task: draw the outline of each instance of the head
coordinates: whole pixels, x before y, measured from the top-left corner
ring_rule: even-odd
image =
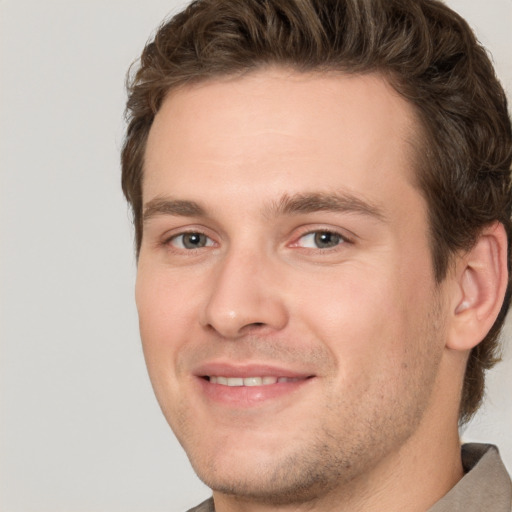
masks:
[[[233,77],[271,66],[281,66],[301,73],[337,71],[352,75],[378,72],[414,108],[420,128],[415,144],[415,180],[427,203],[432,263],[437,283],[443,282],[454,256],[471,248],[484,228],[497,221],[503,225],[510,241],[511,227],[510,169],[512,157],[512,137],[505,95],[495,75],[489,58],[464,20],[440,2],[433,0],[358,0],[330,1],[303,0],[245,1],[243,10],[235,1],[204,0],[195,2],[162,26],[144,50],[135,74],[129,79],[127,112],[129,124],[122,153],[122,180],[123,190],[133,210],[137,254],[140,250],[143,228],[143,204],[144,160],[147,138],[156,115],[170,91],[223,77]],[[464,380],[459,419],[466,422],[480,406],[484,392],[484,374],[499,358],[498,337],[509,306],[510,294],[509,288],[498,318],[485,338],[471,351]]]
[[[208,0],[195,2],[160,28],[143,52],[139,68],[129,81],[128,128],[122,156],[124,192],[134,211],[138,260],[137,301],[145,356],[153,386],[163,411],[199,475],[219,494],[275,504],[332,497],[342,481],[346,494],[361,492],[381,475],[409,473],[403,460],[415,458],[422,443],[429,442],[445,452],[449,443],[458,450],[457,421],[467,421],[482,400],[484,371],[497,360],[497,339],[509,303],[507,253],[510,237],[510,197],[511,129],[504,96],[488,58],[463,20],[439,2],[396,0]]]

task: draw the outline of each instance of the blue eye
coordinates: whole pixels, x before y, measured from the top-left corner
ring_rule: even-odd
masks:
[[[209,237],[202,233],[198,232],[191,232],[187,233],[183,233],[172,238],[170,243],[176,248],[189,250],[194,249],[199,249],[205,247],[213,246],[213,241]]]
[[[317,249],[327,249],[335,247],[346,241],[340,234],[334,232],[328,231],[315,231],[304,235],[300,238],[299,243],[300,247],[312,248]]]

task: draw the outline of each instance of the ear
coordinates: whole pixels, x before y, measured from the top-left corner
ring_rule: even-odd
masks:
[[[466,351],[471,349],[479,343],[487,334],[496,320],[502,305],[508,282],[507,257],[507,237],[503,225],[497,222],[485,228],[481,233],[474,247],[468,252],[458,258],[455,271],[454,292],[452,296],[452,313],[447,344],[447,348],[460,351]]]

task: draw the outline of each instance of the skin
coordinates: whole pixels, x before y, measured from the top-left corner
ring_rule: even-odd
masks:
[[[457,428],[457,411],[467,346],[452,351],[447,345],[454,335],[454,312],[464,297],[459,284],[464,266],[456,265],[453,277],[438,285],[433,276],[425,201],[414,184],[414,139],[418,130],[413,110],[380,76],[308,75],[280,69],[268,69],[236,78],[221,79],[172,91],[157,114],[147,143],[143,190],[146,215],[138,267],[136,294],[144,351],[151,380],[163,413],[186,451],[197,474],[213,489],[217,511],[310,510],[425,510],[448,491],[462,475]],[[205,372],[258,374],[286,372],[300,381],[247,390],[208,383]]]

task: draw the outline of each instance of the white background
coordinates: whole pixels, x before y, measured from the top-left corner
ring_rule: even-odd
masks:
[[[0,511],[5,512],[122,512],[180,511],[188,509],[210,493],[195,477],[159,410],[146,375],[138,336],[133,294],[135,270],[128,210],[120,190],[119,151],[123,134],[124,74],[160,21],[184,2],[127,0],[6,0],[0,1],[0,169],[1,257],[0,278],[1,318],[0,401],[1,411],[0,462]],[[489,398],[482,412],[464,434],[464,439],[493,441],[500,446],[508,468],[512,471],[512,349],[508,340],[504,363],[489,375]],[[466,16],[494,57],[497,69],[511,97],[512,85],[512,0],[453,0],[448,3]]]

